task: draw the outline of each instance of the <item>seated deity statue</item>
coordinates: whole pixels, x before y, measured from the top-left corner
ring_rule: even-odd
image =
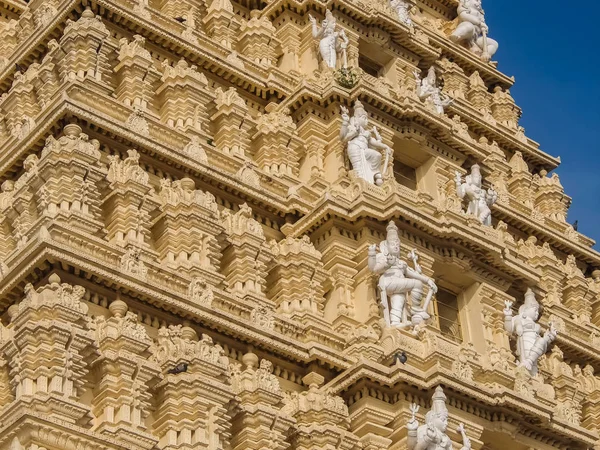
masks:
[[[498,43],[487,37],[488,28],[485,22],[484,10],[482,9],[481,0],[461,0],[457,10],[458,14],[459,25],[451,35],[450,39],[457,43],[467,46],[471,51],[481,57],[482,60],[487,61],[491,59],[498,49]]]
[[[340,132],[340,137],[342,141],[347,143],[347,154],[353,169],[356,173],[358,177],[363,179],[372,184],[380,185],[383,184],[383,180],[392,150],[389,146],[383,143],[377,128],[367,129],[368,123],[368,116],[361,102],[357,100],[354,104],[354,116],[350,119],[348,109],[342,106],[342,126]],[[382,151],[386,154],[385,162],[382,168]]]
[[[417,86],[417,95],[421,101],[430,101],[433,105],[437,113],[443,114],[446,107],[453,103],[453,100],[441,91],[441,89],[438,85],[435,67],[431,66],[426,77],[421,79],[419,72],[416,71],[413,73],[415,77]]]
[[[319,27],[316,20],[313,16],[309,15],[309,19],[312,25],[312,37],[319,40],[319,51],[321,56],[328,68],[336,69],[337,59],[337,54],[341,52],[342,58],[342,67],[347,69],[347,48],[349,41],[344,30],[336,31],[336,20],[330,10],[327,10],[325,18]]]
[[[454,448],[451,439],[446,433],[448,425],[448,411],[446,405],[446,397],[441,387],[439,385],[436,389],[432,398],[432,407],[425,417],[425,424],[420,426],[415,416],[420,407],[414,403],[410,405],[410,410],[412,414],[412,418],[407,425],[408,432],[407,441],[407,446],[408,450],[451,450]],[[464,425],[461,423],[456,431],[461,434],[463,442],[462,450],[471,450],[471,443],[465,432]]]
[[[475,164],[471,168],[471,173],[467,175],[464,184],[461,175],[457,170],[455,181],[458,197],[462,200],[467,199],[468,205],[466,213],[475,217],[484,225],[491,226],[491,206],[497,201],[497,194],[492,187],[486,191],[482,186],[482,177],[479,165]]]
[[[542,336],[540,332],[541,328],[537,322],[540,312],[540,306],[532,290],[529,287],[526,292],[524,304],[519,308],[518,315],[514,318],[511,308],[513,303],[506,300],[504,309],[505,323],[505,330],[514,335],[516,335],[517,345],[516,353],[519,358],[519,364],[527,369],[533,377],[538,374],[537,361],[548,349],[550,344],[555,340],[558,333],[551,322],[548,331]]]
[[[368,266],[371,271],[380,275],[378,284],[385,320],[388,326],[401,328],[418,327],[430,318],[427,309],[433,295],[438,290],[434,280],[421,273],[421,268],[418,263],[418,258],[415,249],[408,254],[413,260],[415,268],[410,268],[407,263],[401,259],[401,249],[398,228],[392,221],[387,227],[387,239],[380,243],[378,253],[374,244],[370,246],[368,252]],[[424,285],[428,285],[428,295],[422,304]],[[407,305],[407,295],[411,296],[411,302]]]

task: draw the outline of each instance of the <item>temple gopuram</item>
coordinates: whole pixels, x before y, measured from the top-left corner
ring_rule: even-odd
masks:
[[[519,123],[521,110],[509,92],[515,79],[502,73],[494,55],[502,45],[487,26],[481,0],[0,0],[0,450],[600,450],[600,252],[566,220],[570,202],[556,171],[561,160],[545,153]]]

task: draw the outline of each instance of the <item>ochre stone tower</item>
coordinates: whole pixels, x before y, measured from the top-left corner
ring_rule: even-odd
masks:
[[[600,255],[591,248],[594,243],[565,221],[570,201],[553,171],[560,161],[542,152],[519,125],[520,110],[508,92],[514,80],[499,72],[492,56],[499,45],[489,37],[479,0],[299,0],[0,0],[0,450],[398,450],[402,449],[573,450],[600,448],[600,287]]]

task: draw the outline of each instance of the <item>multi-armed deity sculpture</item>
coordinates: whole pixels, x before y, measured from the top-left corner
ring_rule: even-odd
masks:
[[[538,371],[537,362],[541,355],[545,354],[549,346],[555,339],[558,333],[551,322],[550,327],[543,336],[540,333],[540,325],[536,323],[539,317],[539,312],[540,306],[532,290],[529,287],[526,292],[524,304],[520,306],[517,317],[513,317],[512,308],[512,302],[508,301],[504,303],[506,307],[503,312],[505,317],[505,329],[511,334],[516,335],[517,345],[516,353],[519,358],[520,364],[526,368],[532,376],[536,375]]]
[[[455,42],[460,43],[469,47],[471,51],[480,56],[482,60],[489,61],[496,52],[498,48],[498,43],[487,37],[488,28],[485,22],[485,17],[480,0],[461,0],[457,10],[458,14],[459,25],[449,38]]]
[[[396,12],[398,16],[400,22],[412,28],[413,24],[410,14],[411,6],[406,0],[390,0],[390,5]]]
[[[384,311],[384,317],[388,326],[403,328],[412,326],[417,327],[430,318],[427,309],[433,295],[438,290],[434,280],[421,273],[421,268],[418,263],[418,257],[414,249],[409,253],[409,257],[413,259],[414,269],[409,267],[407,262],[401,259],[401,247],[397,226],[391,221],[387,227],[387,239],[380,243],[378,253],[374,244],[370,246],[368,252],[368,266],[371,271],[381,275],[378,282],[378,286]],[[422,301],[424,285],[428,285],[428,293],[423,303]],[[410,293],[410,304],[407,304],[407,297]]]
[[[381,185],[382,183],[392,150],[389,146],[382,142],[382,139],[376,127],[368,131],[368,116],[361,102],[357,100],[354,104],[354,116],[350,119],[348,109],[343,106],[341,108],[342,116],[342,124],[340,132],[340,137],[342,141],[347,142],[347,153],[353,169],[359,177],[372,184]],[[386,157],[383,166],[381,165],[382,157],[381,151],[384,151]]]
[[[421,101],[425,101],[429,100],[434,106],[437,113],[443,114],[445,107],[449,106],[454,101],[450,97],[446,96],[438,85],[437,78],[434,66],[430,66],[427,76],[422,79],[418,71],[413,72],[417,83],[417,95]]]
[[[448,422],[448,411],[446,405],[446,397],[441,387],[439,385],[436,389],[432,398],[432,407],[425,417],[425,424],[419,426],[418,422],[415,416],[420,406],[412,403],[410,407],[412,417],[407,426],[408,431],[407,446],[408,450],[453,450],[453,443],[446,433]],[[471,443],[465,432],[462,422],[457,431],[461,434],[463,441],[463,446],[461,450],[471,450]]]
[[[475,163],[471,168],[471,173],[467,175],[464,184],[461,175],[457,170],[455,181],[458,197],[462,200],[467,199],[468,203],[467,214],[474,216],[484,225],[488,226],[491,225],[491,206],[497,201],[497,193],[492,187],[486,191],[482,186],[482,177],[480,167]]]
[[[349,40],[343,29],[336,31],[336,20],[330,10],[326,10],[326,16],[319,27],[316,20],[313,16],[309,15],[309,19],[312,25],[312,34],[314,39],[319,39],[319,51],[322,58],[326,65],[332,69],[336,69],[337,59],[338,52],[342,55],[342,67],[347,69],[347,48]]]

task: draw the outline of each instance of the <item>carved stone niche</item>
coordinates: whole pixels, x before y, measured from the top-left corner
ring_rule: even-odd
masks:
[[[300,238],[289,237],[279,242],[270,241],[270,249],[274,257],[270,266],[267,282],[269,287],[268,296],[275,301],[279,312],[291,317],[308,315],[323,317],[324,288],[323,288],[327,275],[323,267],[320,253],[315,249],[307,235]]]
[[[300,150],[303,144],[301,139],[297,136],[296,125],[292,117],[285,111],[280,111],[275,103],[271,103],[265,108],[266,114],[260,115],[257,120],[257,133],[252,137],[253,147],[253,159],[266,174],[289,178],[293,181],[298,177],[299,169]]]
[[[207,105],[214,99],[208,88],[208,81],[205,75],[194,66],[189,66],[186,60],[182,59],[171,68],[168,60],[163,61],[161,83],[156,92],[158,100],[161,121],[169,126],[184,129],[190,127],[198,131],[202,129],[200,124],[209,124]],[[201,130],[206,134],[210,130]]]
[[[155,246],[164,264],[193,277],[200,276],[214,285],[220,284],[224,277],[217,271],[220,265],[222,240],[224,228],[220,220],[220,216],[215,197],[210,193],[195,189],[195,182],[187,177],[173,182],[166,179],[161,180],[160,190],[158,194],[161,201],[160,212],[152,226]]]

